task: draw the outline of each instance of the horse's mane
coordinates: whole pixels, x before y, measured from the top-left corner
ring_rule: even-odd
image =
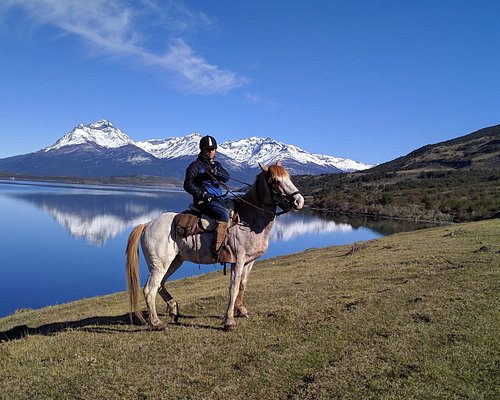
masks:
[[[280,165],[275,164],[268,166],[267,172],[274,178],[289,178],[289,175],[287,171]],[[256,194],[258,190],[257,188],[259,181],[259,177],[265,173],[261,172],[257,177],[257,178],[253,185],[248,188],[245,193],[247,196],[251,196]]]
[[[271,174],[273,177],[284,178],[289,178],[289,174],[288,173],[282,166],[278,165],[272,165],[268,167]]]

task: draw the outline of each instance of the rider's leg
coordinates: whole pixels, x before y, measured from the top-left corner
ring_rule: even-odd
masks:
[[[216,219],[216,230],[214,238],[213,251],[217,255],[224,241],[228,227],[229,217],[229,212],[223,205],[216,201],[209,202],[211,203],[204,204],[204,211],[205,211]]]

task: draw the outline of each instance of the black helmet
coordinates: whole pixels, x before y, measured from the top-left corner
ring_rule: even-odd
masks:
[[[208,135],[203,137],[202,137],[199,143],[200,150],[207,149],[217,149],[217,143],[214,137]]]

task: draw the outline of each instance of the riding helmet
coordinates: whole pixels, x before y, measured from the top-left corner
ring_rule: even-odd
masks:
[[[207,149],[217,149],[217,143],[214,137],[208,135],[203,137],[202,137],[199,143],[200,150]]]

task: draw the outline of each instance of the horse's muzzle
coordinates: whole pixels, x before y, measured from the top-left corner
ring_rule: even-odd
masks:
[[[303,196],[299,193],[298,193],[293,196],[293,200],[292,209],[294,211],[298,211],[303,208],[304,204],[304,200]]]

